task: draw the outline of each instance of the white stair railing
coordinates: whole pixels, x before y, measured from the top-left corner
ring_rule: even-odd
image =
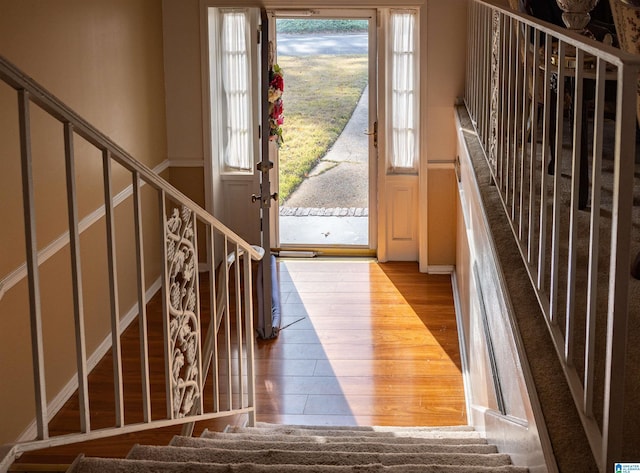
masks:
[[[0,55],[0,79],[17,91],[27,269],[33,365],[33,391],[23,395],[35,399],[35,439],[3,446],[0,450],[0,471],[5,471],[15,458],[26,451],[168,426],[184,424],[235,414],[248,414],[250,424],[255,423],[255,398],[253,368],[253,282],[251,261],[261,260],[263,252],[244,241],[204,210],[84,120]],[[41,295],[39,247],[37,243],[30,118],[34,105],[62,124],[67,193],[69,260],[71,267],[79,408],[79,424],[76,432],[53,436],[48,428],[52,416],[48,411]],[[114,395],[114,427],[94,429],[91,424],[85,319],[81,269],[92,265],[81,258],[74,147],[74,140],[79,137],[101,152],[105,217]],[[125,270],[134,272],[137,286],[137,321],[139,328],[141,421],[127,422],[125,415],[122,333],[118,280],[114,183],[112,167],[115,163],[128,173],[131,185],[135,247],[135,261]],[[160,278],[162,289],[165,387],[160,394],[150,387],[150,344],[159,342],[150,339],[146,305],[149,295],[146,280]],[[150,260],[144,244],[155,240],[161,248],[162,265]],[[3,331],[11,324],[6,314],[2,314]],[[209,277],[200,278],[199,267],[208,268]],[[210,328],[206,335],[202,328],[208,319]],[[163,407],[158,409],[158,397],[164,398]],[[148,274],[159,266],[160,274]],[[3,295],[11,288],[2,284]],[[158,213],[149,217],[149,207]],[[230,281],[231,268],[236,276]]]
[[[490,1],[469,1],[467,74],[465,102],[486,156],[487,161],[560,359],[595,458],[601,471],[612,471],[614,462],[623,458],[625,405],[625,364],[627,360],[627,331],[631,318],[628,300],[630,281],[629,271],[634,179],[637,87],[640,58],[514,11]],[[612,115],[605,121],[606,103],[613,105]],[[604,275],[609,282],[598,286],[598,278]],[[603,167],[605,152],[612,169]],[[597,346],[607,348],[597,355]]]

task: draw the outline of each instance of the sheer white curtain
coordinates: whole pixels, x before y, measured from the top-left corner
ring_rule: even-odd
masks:
[[[253,155],[251,116],[250,64],[249,38],[247,25],[248,21],[246,12],[222,12],[221,45],[222,67],[221,71],[223,92],[226,100],[226,112],[222,120],[224,149],[224,167],[231,171],[248,171],[252,169]]]
[[[417,34],[416,27],[417,15],[415,11],[392,11],[390,13],[390,49],[391,53],[390,76],[390,87],[391,135],[389,168],[390,172],[416,172],[418,168],[418,95],[417,86],[418,82],[417,59]]]

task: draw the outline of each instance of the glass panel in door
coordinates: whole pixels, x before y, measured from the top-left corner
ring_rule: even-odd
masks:
[[[277,51],[276,63],[282,72],[285,86],[282,96],[284,123],[282,127],[282,143],[278,150],[279,211],[278,240],[279,248],[373,248],[375,244],[371,234],[373,210],[370,202],[375,202],[375,172],[375,120],[375,62],[370,59],[375,56],[375,15],[371,13],[327,12],[313,11],[308,16],[288,17],[277,14],[275,24]]]

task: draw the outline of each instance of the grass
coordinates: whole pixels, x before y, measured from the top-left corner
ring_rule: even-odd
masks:
[[[366,32],[368,27],[368,22],[365,20],[341,19],[334,20],[326,19],[276,19],[278,33],[296,34],[315,33],[332,33],[336,32],[343,33]]]
[[[279,192],[281,204],[299,186],[308,174],[336,140],[348,122],[368,81],[367,55],[343,56],[322,55],[310,57],[299,57],[283,56],[279,58],[279,65],[283,70],[285,81],[285,88],[283,96],[285,120],[283,128],[284,143],[279,152],[280,180]]]

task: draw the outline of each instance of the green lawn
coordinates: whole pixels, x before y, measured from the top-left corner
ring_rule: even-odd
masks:
[[[323,156],[341,133],[352,114],[368,80],[366,55],[350,56],[323,55],[325,56],[302,57],[282,56],[278,62],[283,71],[285,83],[285,88],[283,96],[285,121],[283,127],[284,145],[279,149],[280,183],[279,191],[281,204],[299,186],[309,172]]]
[[[279,33],[297,34],[316,33],[336,33],[359,32],[366,32],[368,28],[368,22],[365,20],[341,19],[276,19],[276,28]]]

